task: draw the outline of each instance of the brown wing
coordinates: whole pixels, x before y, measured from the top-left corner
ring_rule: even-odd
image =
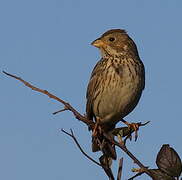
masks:
[[[98,92],[99,81],[98,81],[103,69],[102,62],[103,64],[103,59],[101,59],[96,65],[93,70],[91,74],[91,76],[90,80],[88,84],[86,97],[87,99],[86,110],[87,118],[90,118],[88,119],[93,120],[94,115],[93,110],[93,102],[95,98],[96,94],[96,92]]]

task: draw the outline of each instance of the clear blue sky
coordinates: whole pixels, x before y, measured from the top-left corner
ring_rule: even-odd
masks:
[[[70,103],[81,112],[85,113],[85,94],[88,81],[92,69],[100,57],[98,50],[89,44],[107,30],[113,28],[124,28],[135,41],[138,47],[140,56],[146,66],[146,88],[138,106],[125,120],[130,121],[140,121],[144,122],[150,120],[151,124],[139,130],[139,138],[137,142],[128,142],[128,148],[147,166],[155,169],[155,158],[162,144],[169,143],[182,157],[181,131],[182,123],[181,119],[182,83],[182,43],[182,10],[182,0],[155,0],[151,1],[141,0],[109,0],[93,1],[79,0],[0,0],[0,65],[1,69],[19,76],[41,88],[46,89]],[[102,170],[83,156],[72,141],[66,136],[60,132],[60,127],[66,130],[73,129],[84,149],[95,159],[99,158],[99,153],[92,153],[90,147],[91,141],[90,134],[87,130],[86,126],[76,120],[69,111],[54,116],[51,113],[60,109],[61,105],[45,96],[32,91],[13,79],[7,77],[1,73],[0,110],[1,117],[0,124],[0,179],[7,180],[56,180],[85,179],[89,180],[98,179],[107,179]],[[118,152],[118,157],[124,157],[124,165],[123,176],[125,180],[133,175],[130,169],[137,166],[122,152]],[[137,179],[144,180],[149,179],[146,175]],[[116,173],[117,161],[113,166]]]

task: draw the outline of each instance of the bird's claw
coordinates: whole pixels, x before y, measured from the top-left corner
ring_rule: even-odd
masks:
[[[132,124],[128,124],[130,125],[128,126],[131,130],[134,129],[135,135],[135,141],[136,141],[138,137],[138,133],[139,127],[138,123],[130,123]]]
[[[131,141],[132,137],[131,135],[134,130],[135,133],[135,141],[136,141],[138,137],[138,133],[139,127],[140,126],[139,123],[129,123],[126,121],[123,122],[128,126],[128,127],[130,131],[130,133],[128,139],[129,137]]]

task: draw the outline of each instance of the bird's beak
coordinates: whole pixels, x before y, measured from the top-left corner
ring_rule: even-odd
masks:
[[[90,44],[94,46],[96,46],[94,47],[100,48],[106,45],[105,44],[100,38],[98,39],[97,39]]]

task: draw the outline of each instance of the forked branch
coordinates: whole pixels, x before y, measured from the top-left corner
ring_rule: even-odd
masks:
[[[35,91],[39,92],[46,95],[51,98],[63,104],[64,105],[64,109],[56,112],[53,114],[67,110],[71,111],[75,117],[77,119],[81,121],[86,124],[86,125],[92,129],[94,129],[93,128],[95,124],[92,120],[87,119],[86,117],[82,115],[74,108],[68,103],[63,100],[52,94],[46,90],[41,89],[34,86],[21,78],[11,74],[4,71],[3,72],[3,73],[10,77],[14,78],[21,82],[26,86],[30,88]],[[110,139],[106,133],[103,133],[104,137],[108,140],[111,142],[110,143],[114,144],[124,151],[140,168],[145,169],[145,173],[151,176],[147,169],[132,153],[127,149],[125,145],[117,142],[118,141],[112,140]],[[103,166],[85,153],[74,136],[73,131],[71,131],[71,134],[63,130],[61,131],[65,133],[68,135],[73,138],[74,142],[75,142],[82,153],[89,159],[96,164],[100,166]],[[121,179],[122,165],[122,160],[120,160],[120,167],[118,171],[118,175],[117,180],[119,180]],[[111,177],[110,179],[112,179]]]

